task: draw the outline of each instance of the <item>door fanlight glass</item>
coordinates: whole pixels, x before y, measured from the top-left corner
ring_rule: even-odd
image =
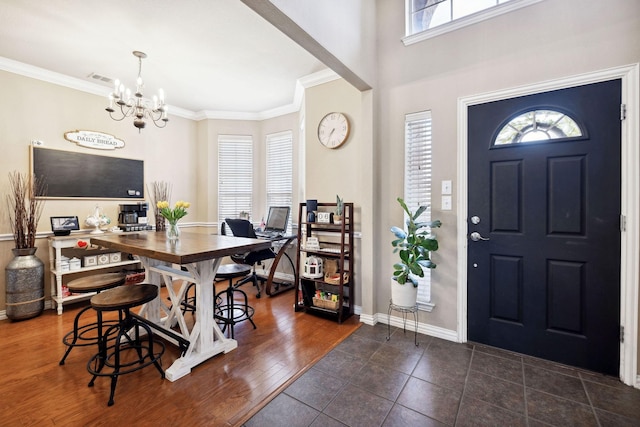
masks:
[[[531,110],[520,115],[509,121],[499,132],[494,142],[493,146],[501,146],[515,144],[547,141],[557,139],[577,138],[583,136],[583,133],[576,121],[562,112],[551,110]]]

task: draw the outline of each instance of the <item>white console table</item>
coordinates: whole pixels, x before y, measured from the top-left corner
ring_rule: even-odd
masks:
[[[63,271],[60,266],[60,262],[63,256],[62,249],[78,248],[78,242],[82,241],[89,244],[91,237],[95,237],[95,234],[73,234],[66,236],[51,236],[48,238],[49,244],[49,256],[51,280],[51,297],[57,308],[58,315],[63,314],[63,304],[68,302],[81,300],[90,298],[94,293],[64,296],[63,293],[63,276],[98,270],[112,269],[118,267],[135,264],[139,264],[139,260],[128,260],[128,254],[121,254],[121,261],[112,263],[88,266],[83,266],[78,269]],[[93,255],[92,252],[99,252],[88,250],[85,255]],[[113,233],[104,233],[107,235]]]

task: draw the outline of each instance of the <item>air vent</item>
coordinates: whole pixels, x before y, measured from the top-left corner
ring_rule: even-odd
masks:
[[[98,80],[107,83],[111,84],[114,80],[108,77],[103,76],[95,73],[90,73],[87,77],[91,79]]]

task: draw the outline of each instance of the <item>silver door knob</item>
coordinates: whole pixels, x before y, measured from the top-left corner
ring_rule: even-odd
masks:
[[[479,232],[472,232],[470,235],[470,239],[475,242],[480,241],[487,241],[491,239],[482,237]]]

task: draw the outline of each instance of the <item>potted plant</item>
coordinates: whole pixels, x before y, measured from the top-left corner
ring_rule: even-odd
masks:
[[[441,226],[441,221],[437,220],[433,221],[418,222],[419,218],[428,206],[420,206],[415,213],[411,212],[402,198],[396,199],[407,214],[406,229],[395,226],[391,227],[391,232],[397,237],[391,242],[395,252],[399,254],[399,261],[394,264],[394,268],[392,284],[392,303],[399,306],[408,307],[415,307],[417,297],[418,277],[424,277],[424,268],[435,268],[436,264],[431,260],[430,253],[438,249],[438,242],[436,236],[430,231]]]
[[[33,176],[30,181],[25,173],[14,172],[9,174],[9,186],[10,190],[7,199],[9,217],[15,245],[12,250],[14,257],[5,268],[6,300],[6,316],[13,320],[27,319],[41,314],[44,308],[44,263],[35,256],[36,248],[35,242],[38,222],[41,216],[44,203],[44,199],[37,199],[34,194],[45,194],[45,186]]]
[[[343,199],[340,198],[339,195],[336,195],[336,207],[334,211],[333,220],[334,224],[342,224],[343,208],[344,208]]]

